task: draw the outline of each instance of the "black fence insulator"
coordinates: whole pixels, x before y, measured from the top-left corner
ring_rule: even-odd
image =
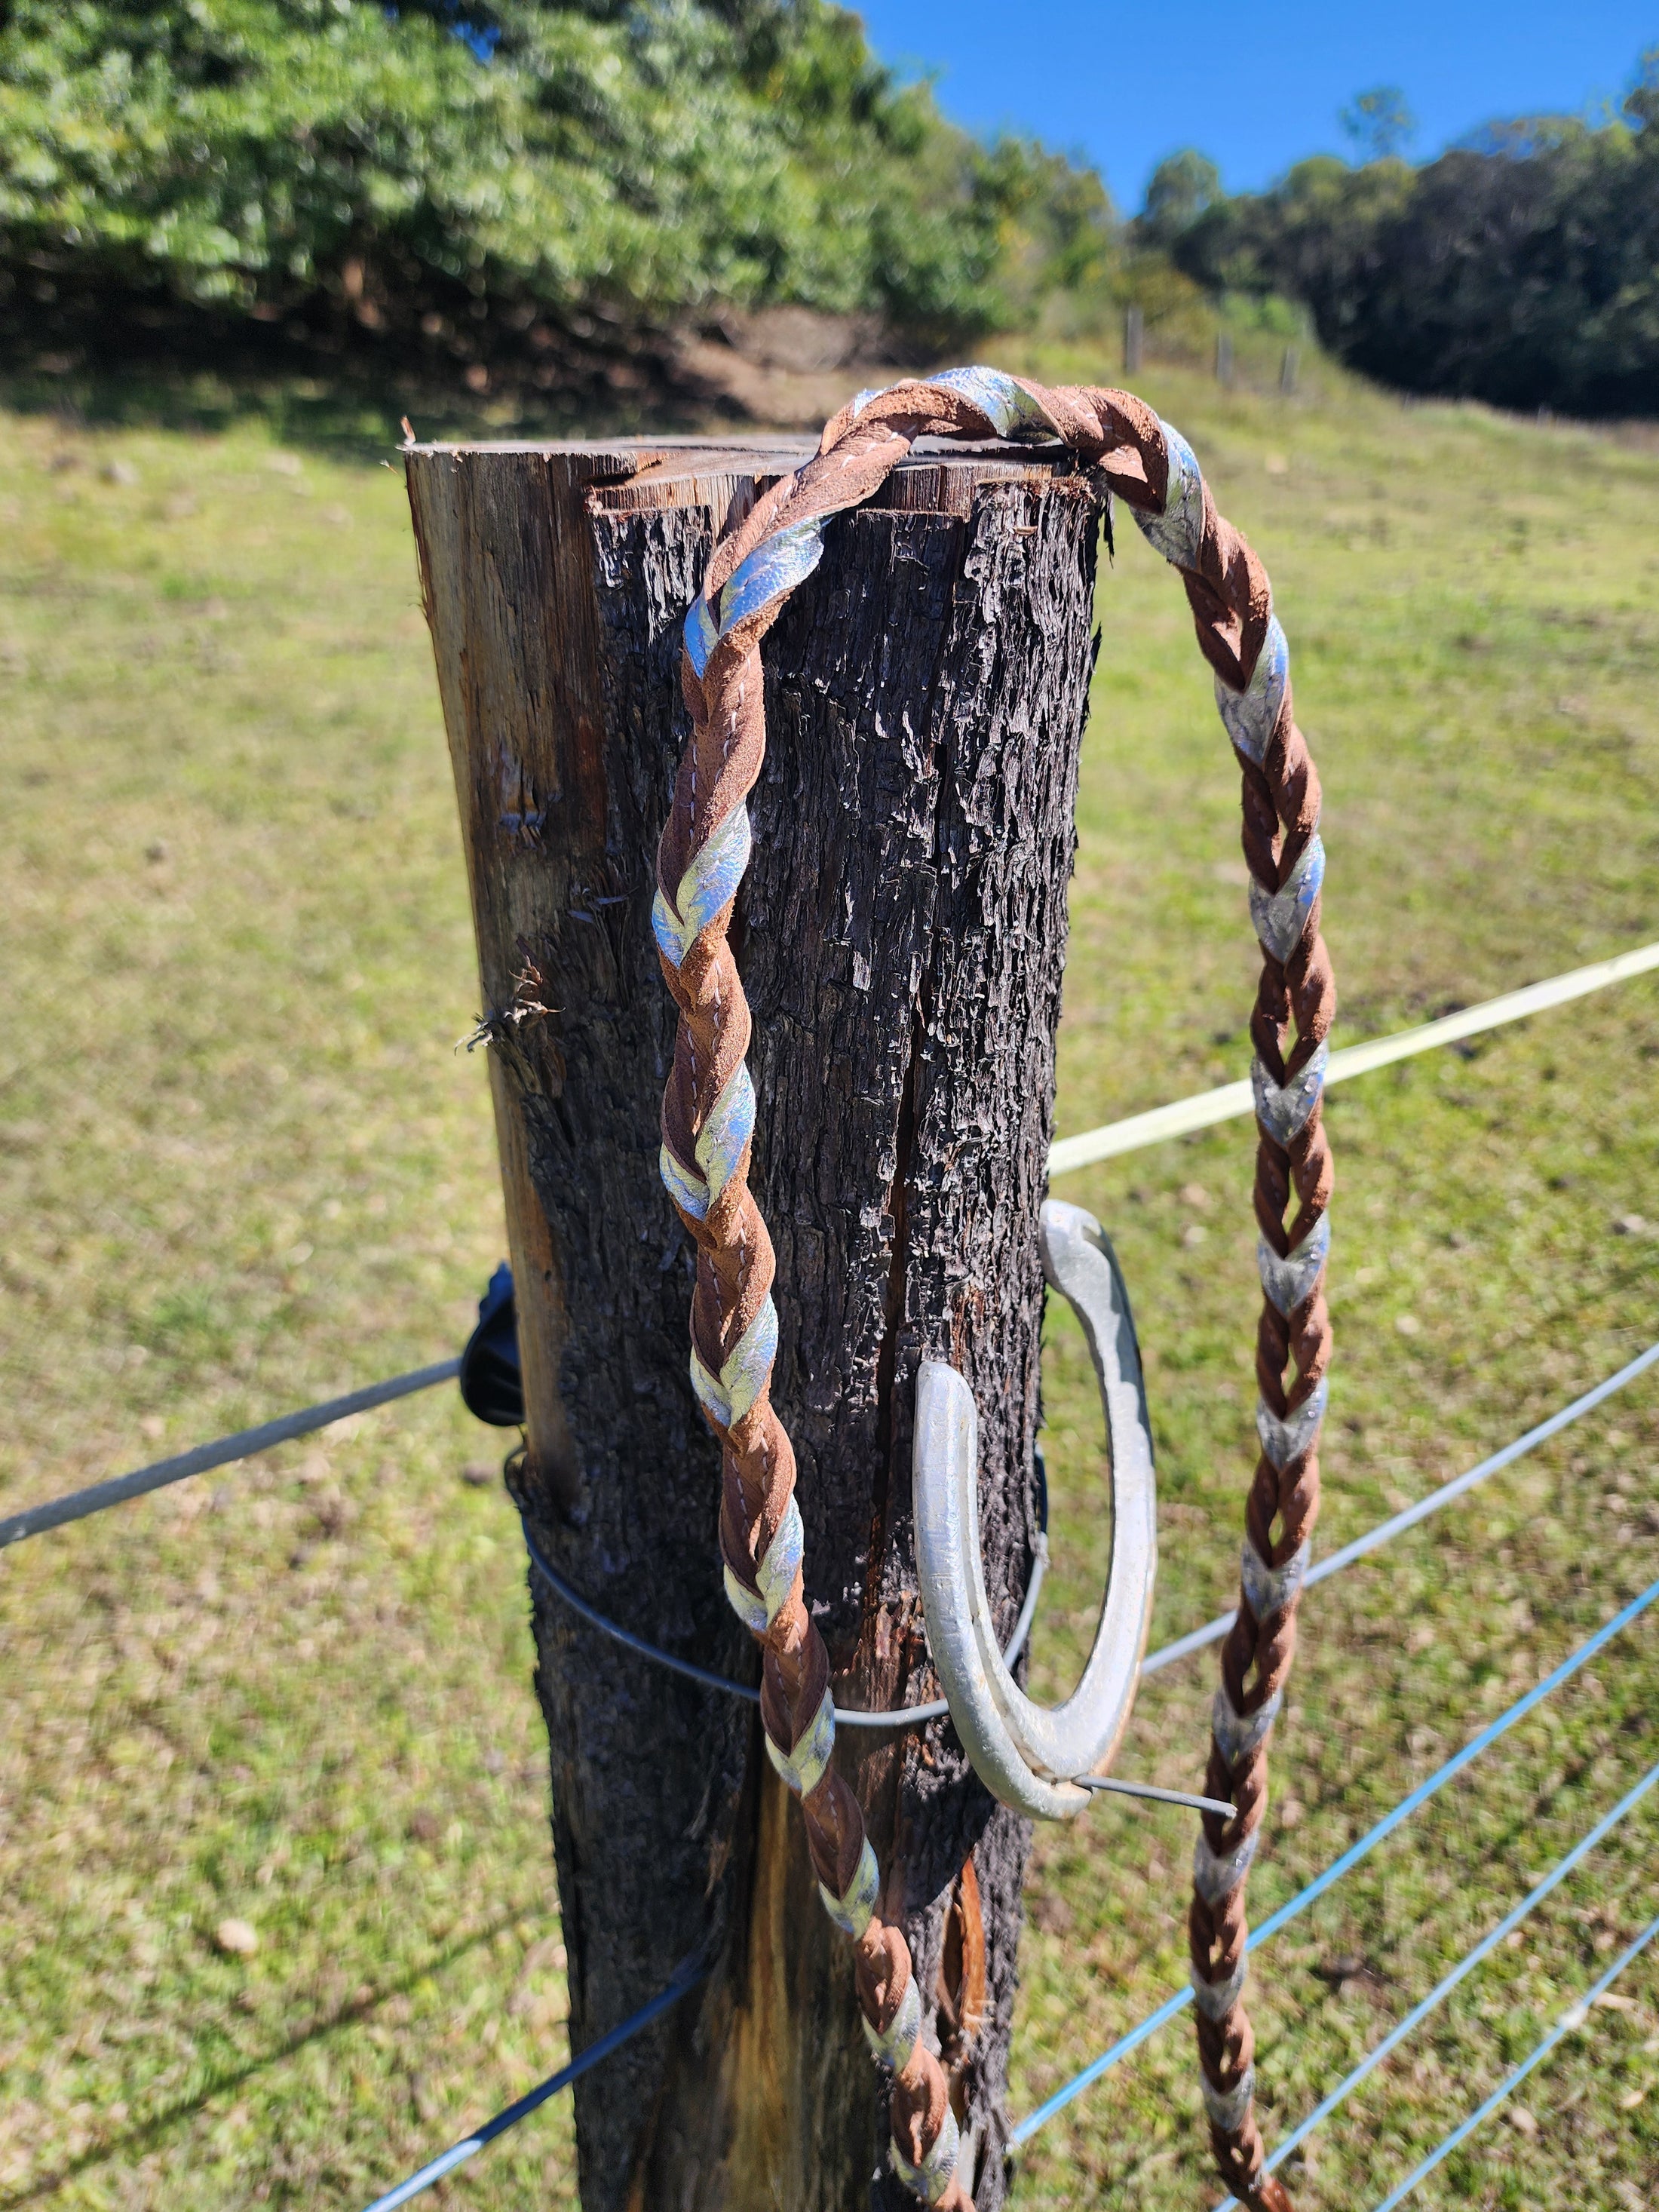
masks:
[[[512,1272],[507,1263],[501,1262],[492,1275],[478,1308],[479,1319],[460,1358],[459,1389],[465,1404],[479,1421],[502,1428],[522,1425],[525,1410]]]

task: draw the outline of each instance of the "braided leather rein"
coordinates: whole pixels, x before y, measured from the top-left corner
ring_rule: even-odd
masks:
[[[871,2050],[891,2071],[892,2165],[924,2203],[971,2212],[944,2069],[921,2035],[921,2002],[903,1932],[877,1912],[881,1882],[854,1792],[830,1762],[836,1728],[826,1648],[803,1602],[803,1536],[792,1446],[769,1397],[777,1336],[773,1246],[747,1182],[757,1099],[746,1065],[751,1018],[727,935],[751,845],[747,798],[760,774],[766,746],[761,642],[792,591],[818,565],[827,519],[871,497],[920,436],[1059,439],[1130,507],[1147,539],[1181,573],[1243,776],[1243,845],[1263,966],[1251,1021],[1258,1140],[1255,1191],[1263,1304],[1257,1335],[1259,1457],[1249,1496],[1238,1620],[1224,1644],[1206,1791],[1237,1807],[1231,1821],[1207,1814],[1196,1850],[1189,1930],[1205,2098],[1221,2179],[1247,2204],[1276,2212],[1290,2201],[1264,2164],[1252,2108],[1254,2038],[1244,2008],[1245,1881],[1266,1805],[1266,1745],[1295,1650],[1295,1613],[1320,1494],[1317,1447],[1332,1337],[1324,1287],[1332,1170],[1321,1097],[1336,993],[1320,926],[1319,782],[1292,713],[1287,649],[1262,564],[1216,509],[1188,446],[1143,402],[1120,390],[1046,387],[982,368],[862,394],[827,423],[817,456],[770,488],[718,545],[685,621],[681,681],[692,725],[659,848],[653,926],[679,1024],[662,1113],[661,1176],[697,1254],[690,1319],[690,1379],[723,1451],[720,1538],[728,1598],[763,1650],[761,1712],[771,1763],[799,1800],[824,1908],[854,1945],[856,1990]]]

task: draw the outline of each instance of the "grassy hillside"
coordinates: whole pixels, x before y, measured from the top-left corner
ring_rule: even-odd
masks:
[[[9,698],[0,1170],[5,1218],[0,1502],[15,1505],[453,1348],[502,1241],[483,1066],[455,1047],[476,1007],[461,860],[398,474],[276,444],[257,423],[212,434],[91,431],[11,416],[0,465],[0,657]],[[562,1960],[518,1535],[486,1436],[442,1393],[0,1555],[1,2207],[357,2207],[563,2057]],[[1193,438],[1221,502],[1268,561],[1327,795],[1328,923],[1349,1042],[1659,935],[1659,563],[1649,532],[1659,456],[1583,434],[1389,402],[1338,381],[1288,403],[1155,369],[1143,388]],[[1497,1445],[1659,1334],[1658,988],[1650,980],[1334,1094],[1336,1353],[1321,1547],[1335,1545]],[[1659,1570],[1659,1399],[1652,1379],[1378,1560],[1310,1595],[1254,1894],[1259,1917]],[[1100,595],[1103,642],[1087,749],[1060,1083],[1062,1133],[1243,1073],[1251,964],[1233,775],[1178,589],[1127,527]],[[1638,1627],[1268,1952],[1255,1978],[1263,2119],[1271,2140],[1659,1754],[1659,1625]],[[1120,1240],[1146,1343],[1159,1441],[1164,1560],[1155,1642],[1208,1617],[1230,1595],[1249,1454],[1250,1136],[1240,1124],[1067,1178]],[[1296,2182],[1305,2206],[1369,2204],[1468,2107],[1650,1913],[1659,1809],[1644,1811],[1327,2130]],[[1035,1854],[1013,2101],[1024,2112],[1182,1978],[1187,1819],[1102,1805]],[[1659,2182],[1659,1970],[1650,1960],[1526,2093],[1530,2126],[1492,2128],[1422,2194],[1424,2204],[1638,2206]],[[1031,2146],[1016,2204],[1187,2207],[1207,2195],[1189,2030],[1178,2027],[1105,2081]],[[1048,1375],[1056,1571],[1036,1639],[1039,1684],[1070,1679],[1103,1569],[1091,1407],[1079,1339],[1058,1323]],[[505,2212],[574,2200],[568,2106],[558,2104],[479,2160],[447,2200]],[[1200,1659],[1148,1683],[1122,1771],[1195,1784],[1213,1668]],[[1042,374],[1109,374],[1110,363],[1050,354]],[[256,1930],[251,1957],[218,1946],[228,1917]]]

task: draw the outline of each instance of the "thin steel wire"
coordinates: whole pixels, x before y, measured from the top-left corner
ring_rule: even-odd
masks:
[[[1649,1771],[1437,1984],[1273,2150],[1266,2161],[1267,2170],[1274,2170],[1296,2151],[1318,2125],[1373,2073],[1428,2015],[1525,1920],[1641,1801],[1659,1780],[1659,1764]],[[1235,2198],[1228,2197],[1215,2212],[1242,2212]]]
[[[704,1686],[723,1692],[758,1705],[759,1690],[674,1655],[623,1626],[598,1610],[546,1559],[531,1532],[527,1520],[523,1520],[524,1536],[529,1559],[544,1581],[568,1607],[588,1624],[633,1652]]]
[[[1367,1832],[1249,1935],[1247,1948],[1253,1951],[1265,1944],[1304,1911],[1474,1760],[1586,1663],[1659,1598],[1657,1580],[1607,1622],[1562,1663],[1413,1790]],[[1012,2148],[1020,2146],[1112,2067],[1139,2047],[1194,2001],[1190,1984],[1173,1992],[1161,2005],[1016,2125],[1009,2139]]]
[[[1144,1784],[1127,1781],[1115,1776],[1080,1775],[1071,1778],[1076,1786],[1090,1791],[1112,1793],[1178,1806],[1202,1812],[1212,1812],[1224,1817],[1233,1815],[1237,1808],[1229,1802]]]
[[[521,1526],[529,1558],[549,1587],[591,1626],[638,1654],[701,1684],[758,1705],[759,1690],[679,1658],[611,1620],[591,1603],[547,1559],[534,1540],[527,1517],[520,1511]],[[1047,1524],[1048,1509],[1046,1473],[1040,1451],[1036,1459],[1040,1524],[1026,1595],[1004,1656],[1005,1664],[1012,1668],[1030,1632],[1049,1561]],[[836,1724],[876,1728],[920,1724],[949,1715],[948,1701],[941,1698],[924,1704],[874,1711],[835,1706]],[[509,1492],[517,1497],[510,1471],[520,1455],[515,1451],[507,1460]]]
[[[454,1379],[459,1372],[459,1358],[451,1358],[374,1384],[192,1449],[186,1453],[146,1466],[0,1519],[0,1549],[28,1537],[70,1522],[196,1474],[263,1452],[348,1417]]]
[[[1659,1343],[1654,1344],[1612,1376],[1488,1458],[1374,1528],[1308,1571],[1304,1589],[1326,1579],[1415,1526],[1561,1431],[1659,1362]],[[1225,1637],[1236,1616],[1231,1611],[1152,1653],[1143,1663],[1142,1674],[1154,1673]]]
[[[460,1362],[451,1358],[193,1448],[190,1451],[0,1519],[0,1548],[198,1474],[269,1449],[351,1415],[455,1379]],[[1490,1458],[1310,1569],[1304,1587],[1322,1580],[1419,1522],[1579,1419],[1659,1361],[1657,1343],[1591,1390]],[[1152,1653],[1143,1662],[1143,1674],[1155,1672],[1224,1637],[1235,1617],[1230,1612]],[[1028,1631],[1045,1563],[1038,1561],[1006,1658],[1011,1665]],[[588,1608],[584,1613],[594,1625],[684,1672],[702,1673],[633,1638]],[[932,1719],[947,1711],[943,1700],[896,1714],[866,1717],[861,1724]],[[576,1610],[584,1611],[585,1602],[549,1569],[543,1569]],[[751,1698],[758,1694],[711,1675],[710,1683]],[[861,1725],[859,1713],[837,1711],[845,1724]]]
[[[1427,2175],[1476,2130],[1556,2048],[1565,2037],[1583,2027],[1595,2002],[1659,1934],[1659,1917],[1650,1923],[1574,2007],[1565,2013],[1523,2063],[1375,2208],[1375,2212],[1393,2212]]]
[[[1325,1073],[1325,1087],[1527,1017],[1659,967],[1659,942],[1505,994],[1425,1024],[1343,1048],[1332,1054]],[[1054,1176],[1255,1112],[1252,1086],[1246,1079],[1060,1139],[1051,1148],[1048,1172]]]
[[[577,2057],[390,2191],[375,2199],[366,2212],[392,2212],[440,2181],[500,2135],[519,2124],[558,2092],[616,2051],[672,2007],[679,1998],[707,1978],[710,1967],[699,1955],[684,1961],[665,1989],[627,2020],[588,2046]]]
[[[1321,1582],[1367,1555],[1436,1513],[1587,1414],[1659,1362],[1659,1343],[1656,1343],[1608,1377],[1486,1459],[1370,1530],[1309,1570],[1304,1587]],[[581,1619],[632,1650],[702,1685],[758,1703],[758,1690],[684,1660],[624,1628],[595,1608],[544,1557],[525,1523],[525,1540],[531,1560],[549,1585]],[[1229,1612],[1149,1654],[1142,1666],[1143,1675],[1156,1672],[1224,1638],[1236,1616]],[[947,1715],[947,1702],[941,1700],[877,1714],[836,1707],[837,1723],[866,1727],[915,1725]],[[1005,1660],[1012,1667],[1030,1631],[1047,1563],[1046,1553],[1040,1552]],[[1172,1802],[1206,1808],[1216,1802],[1121,1782],[1115,1778],[1094,1778],[1090,1786],[1115,1786],[1120,1794],[1144,1796],[1168,1796]]]
[[[535,1569],[560,1598],[583,1620],[629,1650],[697,1683],[758,1704],[758,1690],[677,1656],[622,1626],[598,1610],[545,1559],[525,1521],[524,1532],[527,1553]],[[1111,1777],[1079,1778],[1081,1787],[1228,1814],[1234,1808],[1222,1802]],[[903,1727],[948,1716],[948,1702],[942,1700],[878,1712],[836,1707],[837,1723],[872,1727]],[[1046,1565],[1046,1547],[1038,1550],[1026,1598],[1004,1657],[1012,1667],[1030,1628]]]

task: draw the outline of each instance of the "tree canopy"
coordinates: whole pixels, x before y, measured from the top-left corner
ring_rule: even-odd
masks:
[[[1102,256],[1114,227],[1099,180],[1018,141],[984,145],[942,119],[927,84],[901,85],[872,58],[857,17],[818,0],[15,0],[0,7],[0,262],[20,297],[50,298],[67,286],[271,321],[331,313],[360,329],[447,331],[460,349],[487,349],[492,332],[536,326],[568,337],[652,323],[704,304],[794,301],[944,333],[1009,319],[1024,294]]]
[[[1401,88],[1385,85],[1360,93],[1344,108],[1339,118],[1345,132],[1368,160],[1386,159],[1400,154],[1415,132],[1416,122]]]
[[[1589,414],[1659,414],[1659,54],[1649,57],[1621,114],[1592,124],[1572,118],[1532,118],[1498,127],[1418,168],[1391,155],[1355,168],[1328,155],[1302,162],[1266,194],[1212,200],[1176,228],[1165,218],[1158,234],[1185,271],[1212,290],[1289,294],[1308,304],[1322,341],[1357,368],[1403,388]],[[1384,123],[1393,94],[1375,96]]]

